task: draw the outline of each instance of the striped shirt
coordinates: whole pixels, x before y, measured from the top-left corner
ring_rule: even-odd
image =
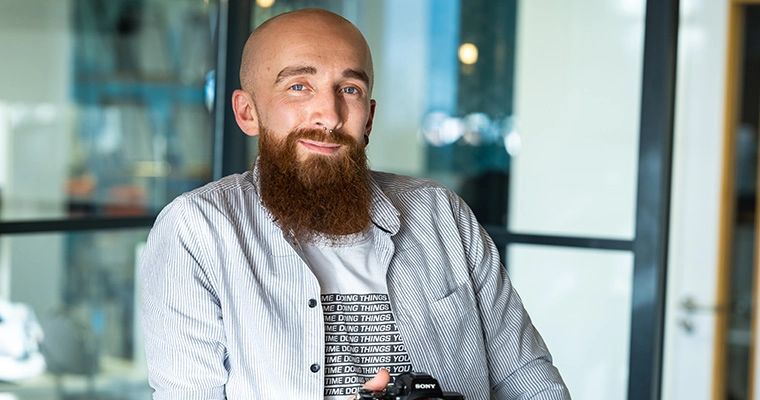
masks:
[[[320,301],[320,284],[304,261],[298,245],[280,230],[260,201],[255,171],[232,175],[178,197],[163,209],[152,229],[139,266],[143,297],[143,325],[149,376],[155,399],[200,400],[300,399],[317,400],[324,397],[325,326]],[[569,399],[569,395],[545,345],[532,324],[500,261],[497,249],[464,202],[455,193],[433,181],[372,172],[372,235],[379,263],[384,266],[391,308],[414,370],[426,372],[438,380],[444,390],[460,392],[469,400],[488,400],[491,390],[496,399]]]

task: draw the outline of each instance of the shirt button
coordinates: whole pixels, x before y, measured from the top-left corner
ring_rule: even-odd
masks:
[[[317,303],[318,302],[314,299],[309,299],[308,304],[309,307],[312,308],[316,307]]]
[[[310,370],[315,373],[319,371],[320,369],[320,365],[315,363],[310,366]]]

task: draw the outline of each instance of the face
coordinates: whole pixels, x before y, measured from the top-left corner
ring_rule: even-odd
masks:
[[[259,182],[262,201],[283,230],[304,241],[311,241],[319,234],[339,243],[349,235],[363,231],[370,223],[371,192],[365,150],[365,137],[371,133],[374,102],[370,99],[373,75],[371,58],[368,47],[358,29],[337,15],[317,10],[302,10],[277,17],[258,28],[246,44],[241,69],[242,89],[233,93],[233,105],[237,122],[243,131],[250,135],[261,135],[259,143]]]
[[[334,16],[304,12],[292,14],[279,19],[253,35],[249,45],[254,50],[244,52],[246,70],[240,73],[244,91],[238,91],[232,96],[238,123],[246,134],[255,135],[262,133],[260,127],[265,127],[267,133],[276,141],[282,141],[293,132],[308,130],[322,132],[323,136],[312,136],[296,141],[296,156],[300,162],[314,156],[330,157],[344,155],[349,150],[344,145],[331,140],[329,131],[340,132],[362,145],[371,131],[375,102],[371,100],[372,62],[366,42],[356,28],[344,21],[335,20]]]

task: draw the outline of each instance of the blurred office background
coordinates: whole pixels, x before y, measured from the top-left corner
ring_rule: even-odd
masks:
[[[224,175],[246,170],[256,155],[256,140],[237,131],[228,98],[237,85],[240,50],[250,30],[271,16],[301,7],[325,7],[355,22],[370,42],[375,62],[377,111],[369,153],[372,168],[435,179],[457,191],[470,205],[502,251],[502,259],[575,398],[587,400],[704,399],[757,399],[760,371],[756,366],[756,203],[760,73],[760,1],[754,0],[95,0],[0,0],[0,400],[150,399],[142,350],[136,261],[156,213],[175,196]]]

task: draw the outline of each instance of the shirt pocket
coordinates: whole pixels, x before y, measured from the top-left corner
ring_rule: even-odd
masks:
[[[454,291],[442,298],[436,301],[432,305],[433,317],[440,335],[446,339],[450,343],[466,339],[471,339],[478,331],[479,324],[477,320],[477,308],[475,302],[475,298],[472,289],[469,285],[463,284],[457,287]]]
[[[469,285],[464,284],[459,286],[451,293],[432,304],[432,313],[441,347],[441,366],[447,377],[463,377],[467,380],[481,382],[487,387],[487,372],[485,348],[482,340],[483,336],[473,290]],[[458,379],[454,379],[446,384],[452,385]]]

